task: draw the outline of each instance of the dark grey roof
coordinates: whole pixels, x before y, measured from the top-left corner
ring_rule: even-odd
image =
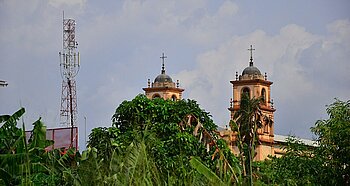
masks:
[[[257,67],[253,66],[249,66],[247,67],[243,70],[242,75],[246,75],[244,74],[251,75],[261,75],[261,73],[259,69]]]
[[[157,82],[161,83],[168,82],[173,82],[171,77],[167,75],[164,73],[163,73],[159,75],[155,78],[154,82],[156,83]]]
[[[256,67],[254,67],[253,62],[253,58],[252,51],[256,49],[254,49],[253,50],[252,45],[250,45],[250,49],[247,50],[250,50],[251,54],[249,65],[249,66],[244,69],[242,73],[242,77],[244,75],[261,75],[261,74],[260,70]]]

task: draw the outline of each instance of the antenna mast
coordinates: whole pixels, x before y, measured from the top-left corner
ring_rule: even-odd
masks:
[[[80,67],[80,55],[77,51],[78,42],[75,39],[75,30],[76,24],[75,20],[71,19],[65,19],[63,11],[63,48],[61,52],[59,52],[60,60],[60,70],[63,81],[62,82],[61,106],[60,113],[60,125],[63,126],[71,127],[71,147],[73,144],[74,139],[73,132],[73,127],[77,126],[76,119],[77,121],[77,102],[76,83],[75,78],[79,71]]]

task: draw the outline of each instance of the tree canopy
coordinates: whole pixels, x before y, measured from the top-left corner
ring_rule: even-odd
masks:
[[[215,168],[215,161],[211,160],[219,157],[215,152],[217,147],[214,147],[212,141],[217,140],[216,131],[217,127],[214,123],[209,113],[200,108],[196,101],[192,100],[183,100],[175,101],[160,99],[149,100],[145,95],[138,95],[133,100],[122,102],[116,110],[112,118],[113,126],[109,128],[95,128],[89,137],[89,146],[95,148],[99,151],[103,152],[107,146],[112,146],[111,150],[99,158],[104,159],[108,159],[113,152],[115,150],[121,153],[131,144],[136,136],[141,135],[147,135],[152,139],[147,142],[147,151],[150,153],[163,176],[174,175],[183,179],[187,179],[184,172],[188,172],[192,169],[189,162],[192,156],[198,157],[208,166]],[[232,154],[228,154],[228,159],[234,160]],[[228,147],[220,143],[223,149]]]
[[[238,160],[227,147],[226,142],[217,138],[215,131],[216,126],[211,119],[209,113],[200,108],[198,104],[192,100],[173,101],[160,99],[150,100],[141,94],[130,101],[124,101],[117,109],[112,118],[113,126],[94,128],[89,138],[88,148],[81,154],[74,147],[62,152],[59,148],[48,152],[45,148],[52,145],[53,141],[45,140],[46,128],[40,119],[33,123],[34,127],[30,138],[26,140],[24,122],[21,128],[17,128],[18,121],[25,111],[23,107],[12,115],[0,115],[0,185],[245,185],[249,183],[255,185],[349,185],[350,125],[350,101],[343,101],[337,100],[326,108],[329,118],[317,121],[315,125],[311,130],[316,134],[317,146],[307,146],[297,139],[292,137],[288,139],[285,149],[285,154],[279,158],[273,157],[269,160],[258,162],[250,162],[254,156],[255,134],[259,125],[259,112],[256,99],[246,99],[241,109],[235,116],[237,123],[231,123],[235,131],[245,138],[240,139],[243,159]],[[250,170],[245,173],[244,167]],[[241,126],[248,122],[249,126]]]
[[[323,165],[328,170],[319,175],[325,178],[332,178],[330,184],[342,185],[343,184],[350,184],[350,100],[346,101],[341,101],[336,99],[335,102],[328,106],[326,110],[329,117],[328,119],[320,120],[316,121],[315,127],[312,127],[311,130],[317,137],[316,139],[320,147],[315,148],[314,154],[320,158],[324,162]]]
[[[326,110],[329,116],[329,119],[318,120],[310,130],[317,136],[316,141],[317,142],[316,147],[307,146],[297,139],[293,137],[289,139],[285,148],[286,154],[279,158],[274,157],[270,160],[259,163],[261,173],[260,181],[271,184],[304,185],[349,185],[350,165],[350,101],[341,101],[336,98],[335,102],[328,106]]]

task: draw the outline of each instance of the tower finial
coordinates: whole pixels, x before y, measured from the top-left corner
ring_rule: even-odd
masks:
[[[254,49],[253,49],[252,45],[250,45],[250,49],[247,50],[249,50],[251,54],[249,66],[253,66],[253,50],[256,50]]]
[[[164,54],[163,52],[161,57],[160,57],[162,60],[162,67],[161,74],[165,74],[165,65],[164,64],[165,58],[166,58],[168,57],[164,55]]]

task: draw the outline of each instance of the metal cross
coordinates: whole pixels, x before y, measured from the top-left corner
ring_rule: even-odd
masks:
[[[164,55],[164,54],[163,52],[161,57],[160,57],[162,60],[162,74],[165,73],[165,69],[164,64],[165,58],[166,58],[168,57]]]
[[[254,49],[253,49],[252,45],[250,45],[250,49],[248,49],[250,52],[251,53],[250,62],[253,62],[253,56],[252,58],[253,54],[253,50],[256,50]]]

